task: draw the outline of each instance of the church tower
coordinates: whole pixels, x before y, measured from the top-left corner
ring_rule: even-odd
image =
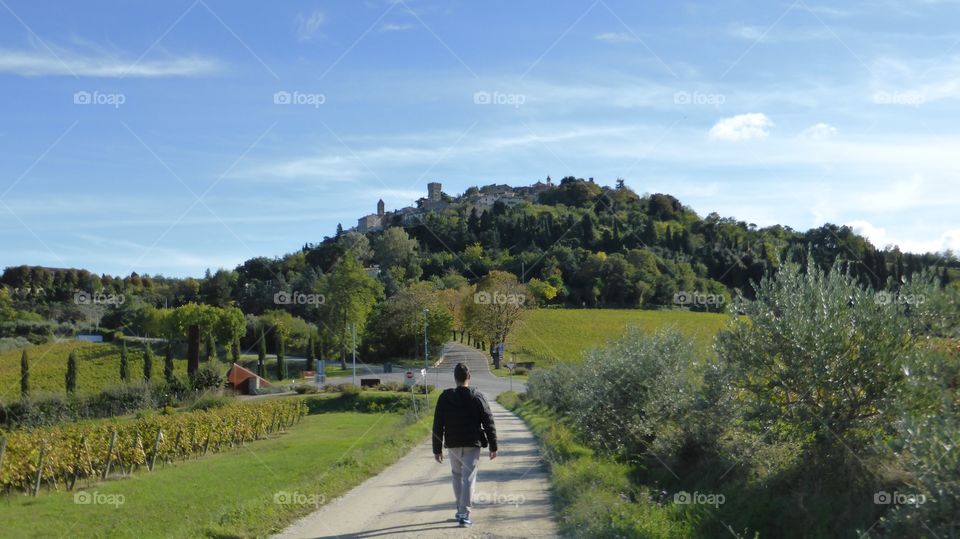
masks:
[[[380,199],[377,204],[377,215],[382,217],[385,213],[385,207],[384,200]]]

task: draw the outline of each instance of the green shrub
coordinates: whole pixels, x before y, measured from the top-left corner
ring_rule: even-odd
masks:
[[[580,432],[594,447],[626,456],[644,453],[653,446],[656,454],[670,455],[684,438],[674,433],[684,428],[702,378],[702,368],[689,360],[693,355],[693,342],[673,331],[661,331],[651,337],[632,327],[623,337],[610,343],[607,347],[589,352],[581,365],[538,370],[528,382],[531,395],[568,416]]]
[[[224,377],[216,367],[206,364],[197,370],[191,378],[191,386],[196,391],[202,391],[221,388],[224,386]]]

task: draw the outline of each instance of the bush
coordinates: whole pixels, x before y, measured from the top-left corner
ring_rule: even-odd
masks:
[[[4,337],[0,338],[0,353],[8,352],[14,350],[27,347],[32,343],[24,337],[16,336],[18,337]]]
[[[191,378],[191,386],[194,391],[204,391],[212,389],[218,389],[224,387],[224,377],[217,368],[209,365],[204,365],[195,372]]]
[[[311,384],[299,384],[293,387],[293,389],[297,394],[314,394],[319,392],[321,390],[318,386]]]
[[[855,278],[835,266],[830,273],[824,273],[810,260],[805,273],[795,264],[785,264],[775,279],[764,279],[755,289],[757,299],[750,301],[739,298],[733,310],[745,315],[734,320],[732,326],[718,335],[717,348],[721,361],[731,367],[731,384],[742,393],[748,407],[743,413],[757,419],[763,429],[776,425],[771,432],[785,442],[802,442],[812,452],[807,455],[819,461],[833,457],[844,458],[849,450],[856,453],[873,444],[874,438],[888,433],[895,419],[904,385],[904,366],[914,351],[915,339],[905,321],[904,306],[896,302],[878,301],[876,293],[859,285]]]
[[[659,332],[651,337],[631,327],[622,338],[612,342],[605,348],[588,352],[581,365],[539,370],[531,377],[529,385],[531,395],[569,416],[576,427],[594,447],[626,456],[642,454],[655,445],[657,454],[671,454],[677,447],[661,447],[668,442],[674,446],[678,443],[676,437],[665,435],[683,429],[702,378],[701,368],[689,361],[694,355],[692,341],[673,331]]]

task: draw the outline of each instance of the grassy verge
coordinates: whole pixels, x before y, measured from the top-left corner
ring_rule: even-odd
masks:
[[[312,413],[286,433],[272,439],[256,442],[231,452],[212,454],[195,460],[162,467],[153,473],[141,472],[128,479],[81,486],[91,503],[76,503],[74,492],[54,492],[34,498],[20,495],[8,496],[0,505],[4,536],[19,537],[76,536],[89,537],[261,537],[278,531],[297,518],[311,512],[396,461],[429,434],[428,413],[418,421],[405,414],[410,395],[383,392],[336,397],[312,396],[306,399]]]
[[[661,506],[651,500],[651,492],[630,483],[630,467],[595,454],[591,449],[579,443],[572,432],[562,420],[543,406],[531,400],[523,400],[514,392],[505,392],[498,397],[498,402],[521,417],[532,430],[550,467],[554,506],[563,535],[573,537],[633,537],[658,538],[691,537],[695,528],[687,523],[684,515],[671,504]]]

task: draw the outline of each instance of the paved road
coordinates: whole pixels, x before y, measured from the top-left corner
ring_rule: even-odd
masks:
[[[501,442],[497,460],[490,461],[485,450],[481,462],[476,489],[472,528],[461,529],[453,519],[455,509],[448,461],[438,465],[433,459],[430,441],[426,439],[406,456],[380,474],[368,480],[345,495],[295,523],[277,537],[282,538],[390,538],[394,537],[459,538],[541,538],[558,536],[551,512],[548,476],[532,434],[522,421],[492,400],[496,395],[509,388],[509,382],[491,375],[485,359],[479,352],[452,342],[446,346],[443,363],[431,371],[431,378],[438,376],[442,387],[453,386],[452,369],[460,361],[470,364],[474,383],[490,400]]]
[[[428,370],[427,383],[441,387],[450,387],[454,386],[453,369],[458,362],[466,363],[472,371],[471,385],[483,392],[490,402],[502,392],[509,390],[511,386],[510,379],[496,376],[491,373],[489,363],[485,356],[471,347],[452,342],[445,344],[443,352],[443,358],[437,366],[431,366]],[[389,374],[382,374],[382,366],[368,366],[357,364],[357,377],[358,381],[363,378],[378,378],[385,381],[403,381],[406,369],[394,367],[394,372]],[[350,382],[353,378],[348,377],[331,377],[327,379],[327,383],[338,384]],[[513,380],[513,389],[519,392],[525,391],[525,382],[518,380]],[[419,384],[421,367],[413,369]]]

